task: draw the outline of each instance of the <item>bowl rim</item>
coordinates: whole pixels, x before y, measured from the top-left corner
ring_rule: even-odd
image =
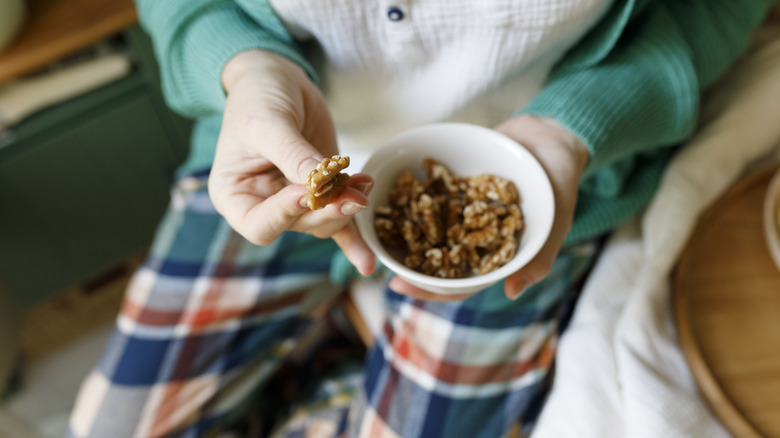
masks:
[[[778,166],[775,171],[770,181],[764,198],[763,213],[763,221],[765,240],[771,256],[779,270],[780,268],[780,229],[778,231],[780,218],[780,185],[780,166]]]
[[[377,159],[383,151],[422,132],[437,129],[453,130],[466,129],[476,131],[493,138],[495,142],[503,145],[505,150],[514,155],[521,156],[537,169],[544,178],[535,189],[546,191],[544,197],[549,199],[549,211],[545,216],[550,218],[535,232],[544,234],[536,241],[536,245],[528,246],[518,251],[510,261],[497,269],[488,273],[462,278],[442,278],[430,276],[408,268],[392,256],[379,241],[371,223],[366,220],[358,220],[357,224],[361,235],[369,247],[383,264],[398,275],[406,278],[413,282],[439,289],[434,293],[445,294],[442,289],[462,290],[482,286],[488,286],[504,279],[524,266],[536,256],[549,238],[555,215],[555,198],[550,179],[545,169],[532,153],[517,141],[495,130],[479,125],[457,122],[443,122],[423,125],[403,132],[389,139],[374,151],[360,172],[371,174],[374,168],[379,166]],[[366,210],[360,215],[371,215],[373,210]],[[371,228],[370,235],[366,235],[365,227]]]

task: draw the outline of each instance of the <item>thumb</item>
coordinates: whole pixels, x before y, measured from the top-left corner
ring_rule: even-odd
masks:
[[[316,168],[324,156],[311,144],[310,144],[294,126],[277,124],[273,130],[277,133],[270,135],[265,139],[269,147],[265,155],[284,175],[287,179],[295,184],[305,184],[309,173]]]
[[[334,154],[338,151],[335,130],[330,113],[319,91],[303,89],[299,99],[295,99],[291,102],[268,102],[265,110],[268,123],[263,130],[256,133],[264,137],[266,146],[264,156],[280,169],[287,179],[295,184],[305,184],[308,175],[322,161],[323,153],[329,156]]]

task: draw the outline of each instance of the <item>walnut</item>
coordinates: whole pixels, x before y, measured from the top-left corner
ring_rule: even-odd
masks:
[[[404,240],[401,234],[397,228],[395,222],[387,218],[376,218],[374,222],[375,230],[376,228],[378,239],[389,247],[403,247]]]
[[[419,225],[428,242],[434,245],[438,244],[443,238],[442,222],[439,205],[432,199],[430,195],[423,193],[417,201],[412,202],[411,207],[411,212],[413,217]]]
[[[401,248],[405,247],[405,242],[402,233],[402,218],[399,212],[388,205],[384,204],[377,207],[375,211],[374,226],[376,230],[378,238],[387,246],[393,248]]]
[[[336,154],[330,158],[325,158],[318,164],[317,168],[311,171],[307,178],[306,185],[308,190],[307,199],[308,206],[311,210],[315,210],[323,208],[329,204],[345,188],[349,179],[349,175],[339,172],[349,166],[349,157],[343,157]]]
[[[497,216],[495,212],[490,208],[486,202],[480,201],[476,201],[467,205],[463,210],[463,223],[467,229],[479,229],[483,228],[492,222],[496,220]]]
[[[404,259],[404,265],[410,268],[415,269],[420,268],[426,260],[425,252],[421,251],[417,251],[413,252],[409,252]]]
[[[408,207],[414,199],[424,192],[422,184],[409,172],[407,171],[402,173],[396,182],[396,184],[390,193],[390,204],[397,207]]]
[[[519,237],[519,234],[524,230],[524,218],[518,205],[512,204],[507,207],[508,214],[502,219],[500,227],[500,233],[503,238],[512,237]]]
[[[479,268],[479,273],[484,274],[493,271],[511,259],[516,253],[518,245],[516,239],[509,237],[510,238],[505,238],[499,248],[486,254],[481,258]]]
[[[432,248],[425,252],[424,256],[424,260],[422,268],[425,273],[430,275],[434,275],[443,265],[445,256],[442,248]]]
[[[467,266],[465,252],[462,246],[457,245],[451,248],[444,247],[440,248],[432,248],[425,252],[425,259],[422,265],[422,271],[429,275],[444,278],[458,278],[463,277]]]
[[[464,245],[466,253],[466,262],[472,273],[476,274],[480,274],[480,269],[482,257],[479,250],[473,246],[468,246]]]
[[[505,207],[492,205],[482,201],[475,201],[468,205],[463,210],[463,222],[466,228],[466,233],[463,239],[463,244],[479,247],[490,247],[500,235],[499,224],[499,219],[502,213],[505,215],[507,211]]]
[[[407,249],[412,252],[427,250],[430,246],[426,239],[424,239],[422,229],[415,223],[408,219],[404,219],[401,230],[403,239],[406,243]]]
[[[450,246],[463,242],[466,234],[464,229],[461,224],[455,224],[447,229],[447,245]]]
[[[448,168],[431,158],[427,158],[423,161],[422,166],[425,170],[427,175],[426,185],[429,186],[436,183],[440,183],[440,188],[436,191],[439,193],[447,193],[451,195],[456,195],[459,191],[459,179],[453,175]]]
[[[449,199],[446,208],[446,215],[444,215],[444,226],[446,233],[447,245],[452,246],[461,241],[466,234],[462,225],[463,219],[463,206],[461,201],[458,197],[453,199]]]
[[[489,248],[496,240],[499,236],[498,222],[498,218],[494,217],[491,221],[483,227],[466,233],[463,239],[464,244],[476,247],[482,247]]]
[[[509,204],[518,202],[518,193],[516,187],[513,182],[493,175],[482,174],[471,178],[468,182],[467,196],[472,199],[487,201],[494,201],[503,204]]]

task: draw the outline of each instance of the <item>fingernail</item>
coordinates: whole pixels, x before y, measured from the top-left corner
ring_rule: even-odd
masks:
[[[299,200],[299,205],[304,208],[308,208],[308,197],[309,196],[305,195]]]
[[[344,215],[353,215],[358,213],[367,207],[350,201],[346,201],[341,208],[341,213]]]
[[[355,186],[356,189],[362,193],[367,196],[371,191],[374,185],[374,184],[374,181],[366,182],[357,183]]]
[[[376,271],[376,267],[375,262],[374,264],[370,264],[364,267],[364,269],[360,270],[361,275],[365,277],[368,277],[372,275]]]
[[[510,299],[514,301],[518,299],[527,289],[530,285],[531,284],[520,283],[517,287],[516,291],[514,294],[510,294]]]
[[[309,175],[312,170],[316,169],[322,160],[311,157],[301,162],[298,169],[298,173],[301,179],[302,183],[305,183]]]

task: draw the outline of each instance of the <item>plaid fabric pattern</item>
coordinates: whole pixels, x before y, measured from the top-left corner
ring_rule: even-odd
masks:
[[[207,435],[236,419],[247,407],[252,394],[269,380],[317,317],[317,310],[329,305],[343,289],[327,280],[332,257],[339,250],[332,241],[289,232],[268,247],[256,247],[236,234],[213,208],[206,190],[207,172],[181,179],[173,191],[171,205],[160,226],[148,259],[131,281],[112,336],[99,363],[84,382],[72,414],[67,437],[197,437]],[[324,397],[340,406],[337,414],[303,408],[279,436],[307,436],[500,437],[519,420],[529,424],[540,398],[542,384],[553,362],[561,304],[592,258],[592,245],[582,245],[566,251],[556,263],[553,274],[513,303],[505,298],[499,285],[460,303],[439,303],[414,300],[386,291],[388,316],[384,331],[370,351],[356,396]],[[351,396],[355,393],[343,382],[331,387]],[[320,417],[322,421],[307,421],[303,411]],[[321,407],[333,408],[333,403],[319,403]]]
[[[574,280],[584,272],[593,254],[593,244],[569,249],[560,256],[550,276],[526,292],[521,299],[513,302],[505,298],[502,285],[497,285],[462,302],[443,303],[414,300],[391,292],[387,294],[389,314],[383,333],[369,354],[364,388],[366,402],[350,425],[350,436],[378,437],[385,436],[421,437],[501,437],[519,421],[529,430],[546,392],[545,380],[554,361],[562,304],[571,291]]]

